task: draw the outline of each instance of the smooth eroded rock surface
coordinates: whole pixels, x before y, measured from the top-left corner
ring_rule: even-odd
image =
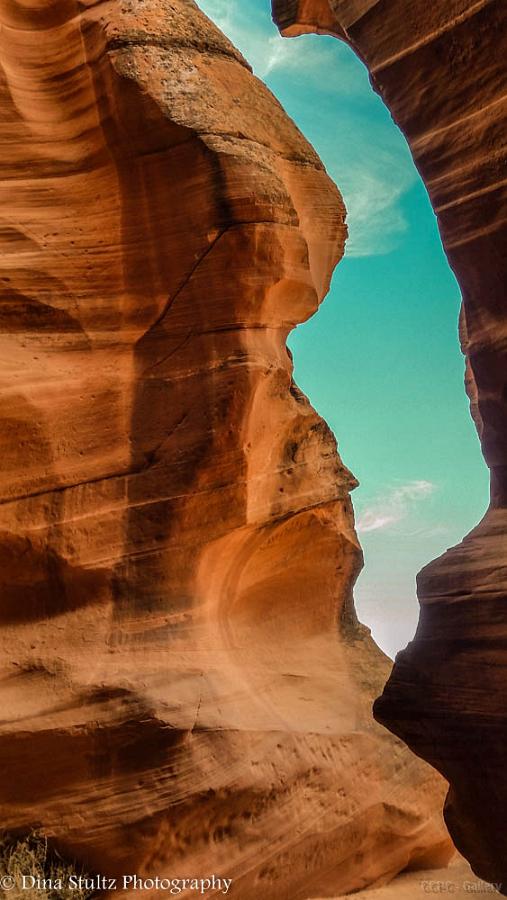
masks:
[[[356,622],[350,592],[361,563],[349,495],[356,482],[337,456],[335,438],[292,381],[292,365],[284,343],[289,330],[315,312],[345,245],[344,206],[313,150],[238,53],[190,0],[31,0],[0,0],[0,172],[1,477],[0,524],[2,657],[0,754],[2,827],[11,833],[39,828],[91,871],[198,877],[216,874],[234,878],[233,897],[284,900],[356,889],[411,865],[445,862],[450,848],[439,810],[443,794],[441,778],[371,720],[371,702],[388,675],[390,665]]]
[[[490,508],[480,525],[458,546],[427,567],[419,577],[421,617],[415,640],[398,656],[392,677],[376,707],[376,716],[442,772],[452,785],[446,805],[446,819],[456,844],[484,880],[503,883],[507,894],[507,839],[504,824],[507,801],[505,750],[507,735],[507,459],[507,191],[506,168],[507,52],[507,5],[504,0],[292,0],[273,0],[274,15],[287,36],[322,29],[347,41],[368,65],[372,82],[406,136],[436,212],[445,251],[463,292],[461,339],[467,359],[467,389],[492,483]]]

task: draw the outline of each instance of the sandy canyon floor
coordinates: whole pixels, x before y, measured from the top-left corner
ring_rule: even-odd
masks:
[[[435,870],[422,870],[404,873],[389,884],[377,889],[361,891],[352,895],[357,900],[416,900],[425,897],[448,897],[454,900],[468,900],[472,897],[481,898],[488,896],[499,896],[499,892],[491,885],[478,878],[464,859],[458,855],[449,867]],[[345,900],[346,895],[342,895],[335,900]]]

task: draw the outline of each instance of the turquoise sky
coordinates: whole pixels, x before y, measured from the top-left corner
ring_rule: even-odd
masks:
[[[235,43],[315,147],[346,200],[350,236],[345,257],[336,270],[330,294],[315,317],[293,333],[289,342],[294,355],[296,380],[335,432],[342,457],[362,483],[354,494],[358,530],[365,554],[365,567],[355,591],[358,613],[382,648],[392,656],[412,638],[418,617],[414,578],[421,567],[458,541],[478,522],[488,503],[488,479],[463,388],[464,365],[457,338],[460,292],[444,257],[432,208],[404,140],[379,98],[372,92],[365,69],[346,45],[332,38],[308,36],[290,40],[280,38],[270,19],[270,0],[199,0],[199,5]]]

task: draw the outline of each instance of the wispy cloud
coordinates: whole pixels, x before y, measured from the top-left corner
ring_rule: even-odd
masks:
[[[335,63],[331,46],[311,38],[304,39],[304,43],[282,38],[271,20],[269,13],[270,5],[269,0],[198,0],[198,5],[230,39],[246,58],[259,78],[265,79],[276,70],[297,72],[304,77],[310,76],[320,83],[321,90],[336,90],[338,85],[330,79],[322,80],[322,72],[326,65]],[[351,72],[347,79],[349,89],[353,87],[353,78]],[[344,67],[342,77],[346,76]]]
[[[348,212],[349,240],[346,248],[348,257],[363,257],[388,253],[396,247],[408,227],[401,205],[403,196],[415,182],[417,175],[404,140],[370,86],[366,70],[348,47],[335,39],[308,35],[295,39],[282,39],[270,18],[268,0],[198,0],[199,5],[227,35],[251,64],[255,73],[270,86],[321,156],[330,174],[342,192]]]
[[[436,484],[425,480],[414,480],[391,490],[378,498],[371,504],[365,507],[360,513],[357,520],[356,527],[359,534],[387,528],[396,524],[407,518],[413,510],[414,506],[429,498],[436,490]]]
[[[415,179],[399,165],[395,153],[388,161],[363,161],[367,164],[360,165],[356,161],[340,168],[341,176],[334,174],[334,166],[329,167],[331,176],[337,181],[344,198],[348,214],[349,236],[346,253],[350,257],[364,257],[386,253],[395,248],[401,237],[408,229],[408,223],[401,208],[400,201]]]

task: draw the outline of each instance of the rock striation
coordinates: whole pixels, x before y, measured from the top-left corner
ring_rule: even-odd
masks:
[[[502,884],[507,895],[507,839],[503,824],[507,807],[507,782],[504,751],[507,723],[504,697],[507,680],[507,304],[505,295],[507,220],[506,141],[507,77],[507,4],[502,0],[346,0],[274,0],[272,10],[284,34],[290,35],[322,30],[347,41],[369,68],[372,84],[405,134],[434,206],[446,254],[461,286],[463,298],[461,336],[467,363],[466,384],[486,461],[491,471],[491,506],[481,523],[461,544],[424,569],[417,582],[422,613],[415,639],[397,658],[393,674],[375,708],[376,717],[404,739],[416,753],[432,763],[451,783],[444,814],[456,845],[484,880]]]
[[[337,455],[335,438],[293,382],[286,334],[316,311],[347,237],[343,202],[312,149],[235,49],[190,0],[0,0],[0,153],[1,535],[0,805],[3,828],[13,835],[40,828],[65,853],[99,873],[234,878],[231,897],[284,900],[351,890],[388,878],[407,865],[441,865],[451,852],[440,812],[444,782],[371,719],[371,703],[391,668],[355,619],[350,590],[361,564],[349,493],[356,483]]]

